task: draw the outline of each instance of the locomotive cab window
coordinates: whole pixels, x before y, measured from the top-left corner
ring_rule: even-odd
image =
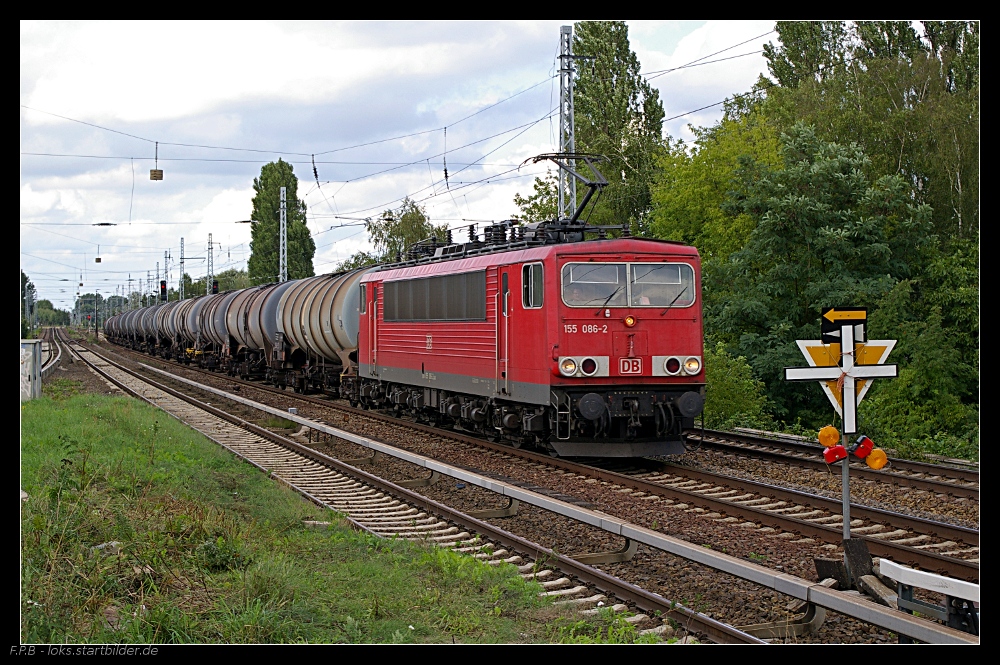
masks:
[[[563,266],[562,273],[563,301],[571,307],[623,307],[627,305],[627,276],[626,263],[570,263]]]
[[[694,268],[685,263],[589,263],[566,263],[562,269],[562,290],[563,300],[569,307],[689,307],[696,301]]]
[[[543,301],[543,265],[540,263],[524,265],[522,271],[522,293],[523,305],[524,309],[541,308]]]
[[[367,299],[366,292],[367,292],[367,284],[360,284],[360,314],[366,314]]]
[[[654,307],[687,307],[693,304],[695,297],[694,272],[690,265],[681,263],[656,264],[644,263],[630,264],[630,304],[635,307],[649,306]]]

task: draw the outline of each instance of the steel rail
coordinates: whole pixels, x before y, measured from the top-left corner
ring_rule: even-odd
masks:
[[[889,481],[899,485],[909,485],[915,488],[969,498],[979,499],[978,472],[947,465],[939,465],[890,457],[890,468],[876,471],[862,464],[854,463],[850,467],[854,476],[881,482]],[[700,440],[702,430],[708,435],[738,440],[748,445],[784,446],[803,453],[802,457],[785,455],[771,451],[763,451],[720,442],[706,440],[701,444],[808,467],[828,471],[828,467],[821,459],[822,447],[818,445],[740,433],[698,429],[686,431],[686,436]],[[334,404],[330,400],[300,393],[291,393],[262,383],[245,380],[197,367],[172,363],[160,358],[122,347],[126,351],[147,359],[151,359],[169,366],[205,374],[264,391],[326,406],[370,415],[376,412]],[[920,478],[894,472],[894,468],[912,472],[947,476],[961,482],[978,483],[975,487],[958,485],[953,482]]]
[[[903,527],[931,535],[947,539],[956,539],[976,546],[980,544],[979,530],[859,504],[851,503],[851,518],[864,518],[876,523],[890,523],[894,526]],[[839,514],[842,508],[842,501],[819,495],[751,480],[739,480],[740,487],[749,488],[771,498],[795,502],[801,505],[821,508]],[[663,462],[664,467],[672,469],[679,475],[723,486],[733,484],[733,477],[708,471],[698,470],[668,462]],[[626,473],[625,477],[632,477]]]
[[[923,473],[938,474],[942,472],[949,472],[952,478],[972,482],[979,483],[980,474],[977,462],[973,462],[942,457],[940,463],[926,462],[890,457],[890,461],[904,466],[906,470]],[[765,444],[784,443],[794,446],[803,446],[805,450],[809,451],[819,447],[817,443],[807,437],[742,428],[736,428],[732,433],[713,430],[705,430],[719,433],[753,437]]]
[[[47,328],[43,333],[43,337],[49,344],[49,356],[40,370],[42,380],[47,379],[59,365],[61,361],[62,348],[57,339],[57,334],[53,332],[53,328]],[[55,353],[53,353],[52,345],[55,345]]]

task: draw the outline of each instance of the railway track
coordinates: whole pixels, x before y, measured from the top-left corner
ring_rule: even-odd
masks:
[[[58,337],[53,328],[45,328],[42,333],[43,347],[43,363],[41,369],[41,375],[43,379],[47,378],[58,366],[61,361],[62,347],[57,338]]]
[[[493,526],[469,514],[462,513],[420,495],[233,416],[149,379],[81,346],[70,343],[70,351],[115,386],[166,411],[277,480],[283,482],[312,501],[346,515],[354,525],[381,537],[397,538],[449,548],[482,560],[487,566],[507,563],[517,566],[522,577],[540,582],[546,596],[554,597],[555,602],[596,614],[596,604],[608,604],[616,611],[626,611],[627,606],[612,599],[624,600],[661,619],[640,613],[625,620],[639,625],[658,624],[643,631],[669,636],[674,630],[664,621],[669,618],[718,643],[760,643],[758,639],[712,619]],[[525,552],[531,552],[558,567],[542,566]],[[310,525],[323,528],[322,522]]]
[[[157,372],[168,377],[171,382],[175,381],[179,384],[185,384],[182,388],[192,387],[198,390],[204,390],[214,395],[227,399],[233,399],[255,409],[259,409],[267,413],[279,416],[283,414],[304,425],[308,425],[311,431],[315,428],[319,428],[316,432],[328,432],[336,437],[343,435],[348,441],[355,441],[359,437],[350,433],[356,424],[352,422],[347,431],[340,429],[345,425],[341,423],[352,419],[346,413],[356,411],[333,407],[327,400],[317,400],[324,408],[326,415],[317,417],[315,410],[310,413],[312,406],[303,405],[303,398],[297,395],[292,396],[278,391],[273,391],[287,399],[279,400],[278,409],[274,405],[268,406],[252,400],[247,400],[247,393],[259,392],[262,387],[258,384],[246,384],[251,390],[241,391],[242,386],[233,385],[227,378],[214,375],[218,382],[227,386],[226,390],[211,388],[208,384],[217,382],[215,381],[206,382],[202,377],[199,381],[192,381],[177,375],[147,366],[140,371],[146,372],[150,371]],[[823,600],[818,600],[819,604],[836,611],[843,612],[850,616],[854,616],[865,620],[872,619],[875,625],[886,627],[890,630],[904,634],[917,636],[910,630],[915,630],[924,637],[917,638],[923,641],[938,641],[943,635],[939,630],[933,629],[928,633],[926,627],[917,627],[910,624],[899,624],[895,614],[887,615],[880,619],[874,619],[878,611],[870,609],[871,603],[862,601],[860,606],[855,603],[859,601],[853,601],[835,594],[836,597]],[[665,540],[657,534],[646,529],[645,534],[637,533],[640,542],[651,544],[656,548],[682,555],[692,561],[702,561],[707,555],[709,561],[718,559],[718,563],[721,567],[717,570],[737,570],[741,567],[745,568],[745,564],[740,564],[738,559],[734,559],[721,554],[721,558],[714,554],[704,555],[705,550],[699,545],[692,548],[690,544],[684,541],[669,538]],[[488,464],[492,462],[498,462],[509,465],[507,460],[513,460],[516,453],[523,452],[514,450],[505,446],[482,446],[483,442],[478,439],[470,439],[469,443],[480,449],[484,447],[494,448],[496,452],[490,451],[485,455],[472,453],[468,458],[474,457],[476,460],[471,467],[448,465],[446,462],[443,466],[432,458],[422,458],[426,461],[421,463],[421,467],[428,462],[433,462],[430,468],[438,465],[441,469],[441,473],[450,476],[454,475],[459,478],[465,477],[464,469],[474,470],[481,468],[481,464]],[[645,496],[641,493],[635,493],[633,498],[642,496],[641,500],[632,502],[636,506],[640,506],[642,514],[648,514],[647,510],[652,509],[655,514],[664,514],[658,507],[669,502],[662,501],[662,496],[651,495]],[[381,444],[370,446],[376,450],[381,449],[387,453],[387,459],[397,457],[409,460],[413,455],[405,451],[410,447],[405,443],[402,448],[395,449],[390,445]],[[579,482],[582,477],[558,469],[554,473],[563,475],[553,475],[542,483],[548,486],[553,478],[577,478],[576,486],[578,491],[584,487],[590,488],[594,490],[605,491],[605,488],[594,485],[583,485]],[[526,466],[541,468],[546,467],[543,475],[552,474],[551,461],[561,462],[563,460],[554,460],[547,456],[534,455],[538,462],[530,463]],[[411,423],[403,423],[394,419],[386,419],[393,423],[393,427],[400,429],[404,427],[410,429],[423,429],[437,438],[442,436],[442,431],[432,428],[416,427]],[[744,579],[753,580],[758,583],[773,576],[774,572],[763,572],[767,569],[758,568],[756,572],[745,571]],[[794,578],[805,585],[798,591],[791,594],[796,598],[806,598],[807,596],[798,594],[808,591],[808,597],[812,598],[813,591],[816,587],[816,583],[799,578]],[[356,457],[357,453],[352,449],[353,443],[341,442],[334,453],[339,457]],[[632,494],[627,488],[607,481],[599,481],[601,486],[609,486],[606,491],[611,492],[610,496],[623,496],[619,493],[624,491]],[[754,531],[747,532],[733,529],[723,525],[722,531],[730,534],[730,541],[736,533],[746,533],[750,537],[750,541],[740,538],[736,538],[740,543],[752,542],[756,536],[759,540]],[[496,487],[490,478],[502,478],[485,471],[486,476],[480,476],[481,481],[476,481],[477,485],[486,488]],[[363,429],[371,429],[376,421],[382,423],[382,419],[372,418],[370,412],[358,412],[363,417],[368,419],[369,424],[363,426]],[[431,453],[434,457],[438,457],[437,451],[441,450],[441,441],[437,443],[430,443]],[[300,415],[289,415],[287,411],[296,411],[287,407],[296,403],[298,402]],[[775,530],[764,527],[760,529],[758,525],[751,525],[758,534]],[[580,516],[585,523],[598,524],[590,520],[594,519],[593,513],[588,517],[581,513]],[[781,572],[782,566],[776,566],[779,570],[778,577],[782,579],[794,579]],[[701,520],[700,516],[686,515],[682,522],[690,520]],[[336,425],[324,426],[324,417],[336,421]],[[551,530],[555,525],[547,520],[541,528]],[[607,519],[604,513],[598,512],[598,522],[602,522]],[[630,567],[626,564],[625,568],[614,565],[613,569],[625,572]],[[592,475],[586,479],[586,483],[599,482]],[[801,552],[802,546],[792,547],[789,552]],[[410,432],[407,442],[417,443]],[[956,637],[952,634],[946,634],[945,642]],[[818,599],[826,597],[823,591],[818,591]],[[571,507],[567,515],[579,513]],[[647,580],[651,578],[638,575],[638,580]],[[765,585],[776,590],[778,587],[770,585],[778,582],[773,582]],[[736,588],[727,584],[726,588],[736,592]],[[176,372],[178,368],[169,363],[170,368]],[[536,505],[548,505],[542,496],[542,502]],[[667,518],[670,523],[675,523],[677,519]],[[766,535],[765,540],[773,537],[774,533]],[[445,496],[452,496],[454,492],[445,492]],[[684,512],[689,513],[694,511],[685,507]],[[594,470],[599,473],[612,473],[606,471]],[[778,586],[784,586],[788,582],[780,582]],[[382,427],[381,431],[387,431],[391,428]],[[745,618],[746,612],[737,612]],[[205,400],[204,396],[200,396],[195,399]],[[514,480],[509,478],[508,483],[513,482],[519,484]],[[612,519],[611,527],[618,520]],[[650,560],[647,555],[643,560],[649,562]],[[966,639],[959,636],[958,641],[963,641]],[[593,494],[589,489],[584,494]],[[643,523],[641,516],[637,524]],[[625,574],[626,577],[635,577],[637,576]],[[520,522],[519,518],[510,523]],[[922,619],[919,624],[927,624]],[[519,477],[523,477],[523,474],[515,474]],[[803,556],[800,554],[794,554],[791,556]],[[840,641],[835,636],[833,641]],[[750,559],[753,560],[752,549]],[[740,621],[736,623],[746,623],[746,621]],[[680,508],[680,506],[673,506],[672,508]],[[653,529],[657,529],[654,522]],[[639,516],[634,514],[633,519]],[[825,627],[822,633],[826,634]],[[951,629],[942,629],[946,632]],[[413,474],[411,470],[407,475]],[[141,354],[135,354],[145,358]],[[367,443],[364,447],[370,447]],[[526,453],[529,457],[532,453]],[[535,500],[529,499],[529,503]],[[599,503],[605,503],[601,499]],[[674,595],[673,592],[666,595]],[[722,612],[727,615],[730,612]],[[772,541],[775,545],[778,542]],[[340,412],[338,416],[334,414]],[[466,446],[471,451],[471,447]],[[871,613],[875,611],[875,616]],[[748,526],[744,524],[740,526]],[[735,564],[736,568],[732,568]]]
[[[882,482],[889,482],[901,487],[908,487],[952,496],[979,499],[979,475],[978,470],[940,464],[933,464],[890,457],[888,466],[876,472],[858,461],[851,462],[850,469],[853,477]],[[797,437],[759,433],[727,432],[711,430],[693,430],[688,433],[688,441],[697,441],[701,446],[729,453],[736,453],[818,470],[827,471],[828,467],[822,459],[822,446]]]
[[[327,399],[286,392],[263,384],[239,380],[195,368],[185,368],[288,400],[319,406],[385,423],[390,423],[514,456],[558,471],[607,483],[613,491],[634,493],[637,497],[659,496],[666,504],[724,525],[731,524],[777,532],[776,536],[797,543],[816,541],[832,546],[841,545],[843,524],[840,501],[819,495],[654,461],[647,462],[653,467],[630,468],[613,465],[583,464],[488,442],[479,438],[334,403]],[[874,556],[890,558],[897,562],[971,581],[979,581],[979,530],[851,503],[852,535],[865,540]]]

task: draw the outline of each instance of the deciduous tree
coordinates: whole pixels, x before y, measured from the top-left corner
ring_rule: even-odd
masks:
[[[405,257],[406,251],[416,243],[436,236],[439,242],[444,243],[448,233],[447,225],[435,225],[430,221],[425,212],[418,204],[407,197],[396,210],[386,210],[380,217],[367,219],[365,225],[370,240],[374,246],[374,252],[358,252],[338,266],[337,270],[347,270],[373,264],[397,261]]]
[[[609,161],[598,165],[608,183],[589,221],[598,224],[632,224],[634,232],[647,233],[648,221],[646,217],[652,202],[650,189],[657,169],[657,158],[663,148],[662,126],[664,113],[658,92],[640,74],[640,63],[630,46],[627,25],[622,21],[585,21],[575,24],[573,54],[593,59],[576,61],[578,71],[574,100],[577,151],[606,156]]]
[[[907,185],[899,176],[885,176],[872,183],[865,174],[866,157],[857,145],[846,146],[820,140],[813,129],[800,123],[782,137],[783,168],[772,168],[746,161],[740,171],[741,184],[734,199],[727,204],[730,212],[748,215],[757,221],[747,244],[729,257],[712,278],[728,287],[708,308],[709,327],[750,362],[758,379],[765,381],[778,418],[797,416],[815,424],[829,418],[829,408],[819,391],[807,391],[783,381],[783,368],[803,362],[794,340],[815,338],[819,329],[819,313],[824,307],[848,304],[873,308],[898,280],[911,278],[935,241],[930,232],[930,209],[925,205],[913,205]]]

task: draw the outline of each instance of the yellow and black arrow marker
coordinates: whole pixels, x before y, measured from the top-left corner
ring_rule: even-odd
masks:
[[[855,322],[866,321],[867,317],[867,308],[828,308],[822,312],[822,318],[831,323],[836,324],[843,324]]]
[[[855,327],[854,336],[857,341],[864,342],[866,334],[865,327],[867,316],[867,309],[858,307],[832,307],[824,309],[821,313],[821,338],[824,343],[839,343],[841,334],[841,328],[846,325],[851,325]]]

